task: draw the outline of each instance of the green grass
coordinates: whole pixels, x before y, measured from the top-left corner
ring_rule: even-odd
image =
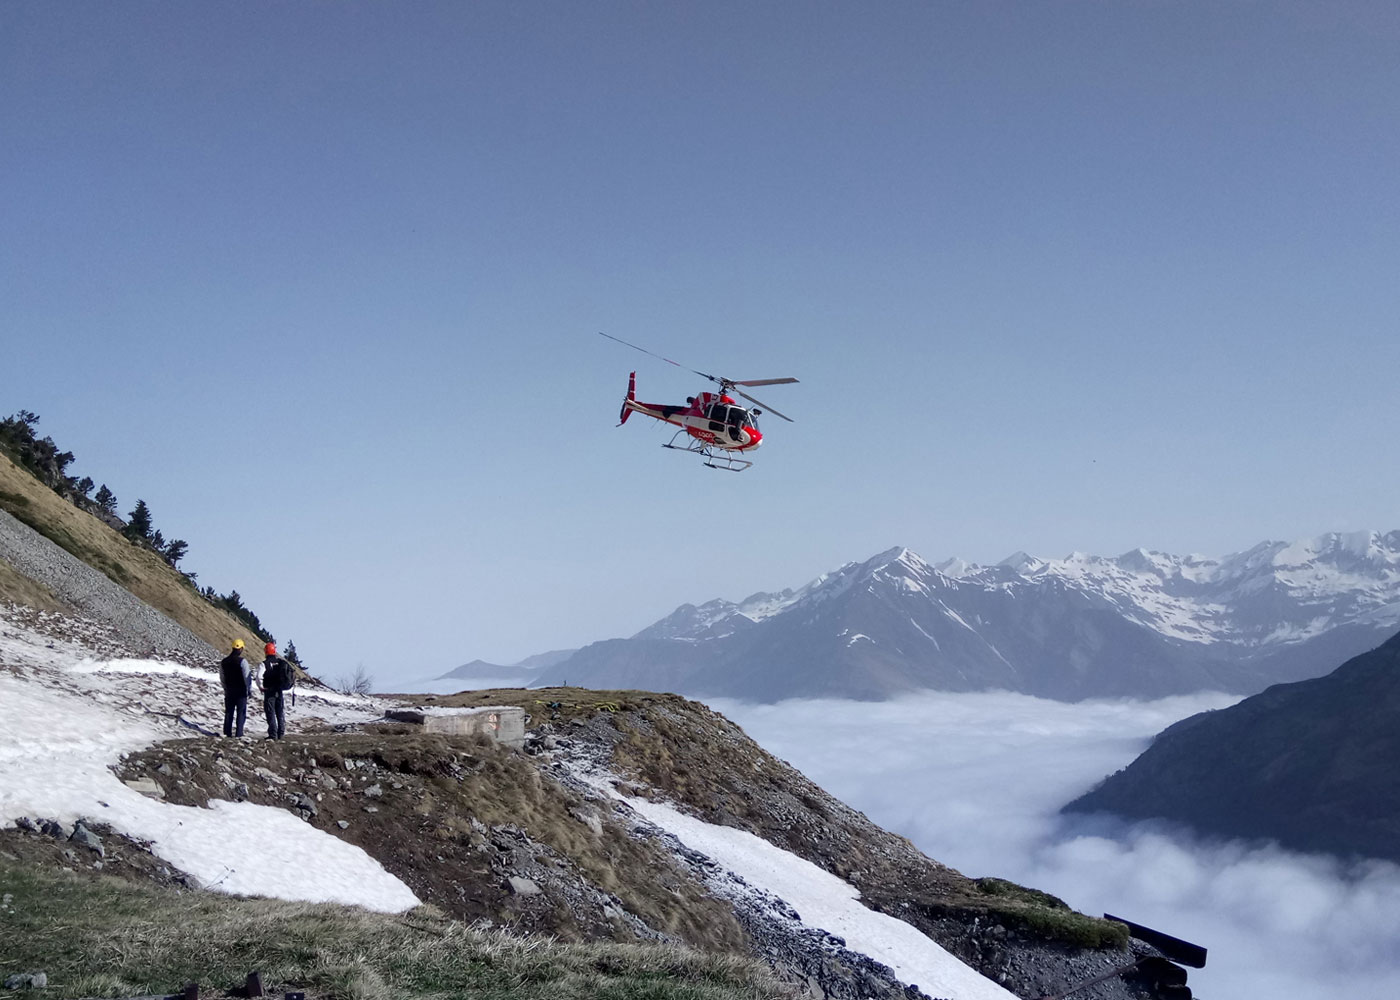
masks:
[[[1003,921],[1039,936],[1089,948],[1122,948],[1127,946],[1129,936],[1127,927],[1120,923],[1092,917],[1076,912],[1058,897],[999,878],[987,877],[976,880],[976,889],[997,901],[992,907]]]
[[[666,945],[564,944],[473,928],[424,907],[402,916],[384,915],[332,904],[306,904],[178,891],[128,882],[106,875],[45,871],[0,861],[0,893],[11,897],[0,911],[0,974],[45,971],[50,984],[44,995],[53,998],[149,995],[175,992],[193,980],[205,990],[228,990],[257,969],[270,993],[293,988],[327,1000],[407,1000],[466,997],[506,1000],[605,998],[612,1000],[767,1000],[791,996],[757,963],[737,956],[704,954]]]

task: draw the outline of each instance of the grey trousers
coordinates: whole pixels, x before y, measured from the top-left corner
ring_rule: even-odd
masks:
[[[277,739],[283,738],[285,729],[284,693],[280,691],[264,693],[264,705],[268,726],[268,736]]]

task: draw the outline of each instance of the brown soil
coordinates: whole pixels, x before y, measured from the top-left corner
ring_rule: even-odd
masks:
[[[675,940],[711,951],[747,951],[747,940],[727,904],[712,898],[656,845],[631,838],[605,801],[587,801],[541,774],[530,757],[483,739],[417,733],[324,733],[276,741],[197,738],[172,741],[127,757],[118,774],[126,780],[146,776],[161,786],[169,802],[203,806],[211,798],[241,799],[291,810],[318,828],[365,849],[425,901],[460,919],[485,921],[568,940]]]
[[[103,851],[101,855],[68,839],[72,832],[72,824],[61,826],[51,833],[40,830],[38,822],[31,822],[32,829],[17,826],[0,828],[0,858],[45,870],[79,872],[99,872],[136,882],[152,883],[180,890],[196,887],[193,879],[151,853],[148,845],[116,834],[103,824],[84,824],[101,840]]]

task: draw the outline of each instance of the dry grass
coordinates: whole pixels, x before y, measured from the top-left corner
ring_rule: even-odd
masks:
[[[378,812],[366,815],[362,793],[313,784],[302,787],[319,792],[317,827],[360,846],[409,884],[420,897],[459,917],[491,919],[502,923],[522,920],[566,940],[582,940],[614,932],[627,939],[634,937],[625,923],[610,928],[590,912],[572,912],[561,898],[559,910],[547,915],[513,912],[514,902],[480,852],[490,844],[480,827],[516,826],[567,863],[585,882],[614,897],[652,928],[711,952],[746,951],[749,944],[731,909],[682,872],[656,841],[633,839],[606,802],[587,802],[542,773],[532,758],[483,737],[456,737],[418,732],[403,733],[323,733],[275,743],[229,744],[199,739],[173,741],[130,755],[123,765],[122,777],[145,775],[163,782],[171,801],[195,806],[229,794],[217,774],[222,766],[247,782],[252,801],[285,807],[285,792],[256,778],[259,765],[284,775],[308,768],[311,759],[331,778],[359,778],[365,769],[347,770],[345,760],[374,761],[383,790]],[[595,814],[600,831],[580,820],[580,814]],[[167,763],[175,781],[156,770]],[[351,825],[344,832],[335,825],[342,818]]]
[[[1128,940],[1122,925],[1077,913],[1053,896],[997,879],[974,880],[927,858],[906,839],[883,830],[818,787],[802,774],[763,750],[734,724],[703,705],[672,695],[641,695],[635,692],[592,692],[570,689],[580,708],[600,696],[636,706],[616,713],[615,724],[624,737],[612,750],[617,771],[693,810],[702,819],[747,830],[852,882],[875,908],[903,915],[905,903],[918,913],[997,921],[1036,937],[1081,947],[1122,948]]]
[[[71,505],[4,456],[0,454],[0,507],[215,647],[222,651],[233,638],[242,637],[250,650],[261,650],[261,642],[240,622],[224,610],[213,607],[199,595],[180,572],[171,567],[156,553],[134,544],[94,516]]]
[[[684,703],[684,699],[675,695],[633,690],[595,690],[576,687],[528,688],[502,688],[465,691],[449,695],[411,695],[415,702],[445,707],[478,707],[490,705],[512,705],[521,707],[532,716],[532,725],[547,721],[566,723],[575,718],[591,718],[601,712],[614,713],[636,711],[650,704],[667,702]]]
[[[44,871],[0,861],[0,891],[9,895],[0,916],[0,974],[45,970],[50,984],[45,996],[56,998],[169,994],[191,981],[200,983],[206,995],[231,989],[256,968],[271,993],[300,988],[312,997],[336,1000],[407,1000],[455,997],[524,1000],[551,998],[615,998],[619,1000],[777,1000],[788,995],[758,964],[730,956],[713,956],[675,947],[606,944],[563,945],[544,938],[523,938],[476,930],[425,907],[399,917],[330,904],[300,904],[187,892],[129,883],[104,875]]]
[[[18,573],[7,563],[0,561],[0,601],[6,601],[49,612],[67,612],[72,611],[45,586]]]

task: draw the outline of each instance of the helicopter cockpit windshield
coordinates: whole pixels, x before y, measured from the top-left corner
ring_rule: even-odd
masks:
[[[730,437],[736,441],[744,439],[742,428],[757,426],[748,410],[739,406],[716,403],[710,406],[707,416],[710,422],[709,429],[714,432],[727,432]]]

